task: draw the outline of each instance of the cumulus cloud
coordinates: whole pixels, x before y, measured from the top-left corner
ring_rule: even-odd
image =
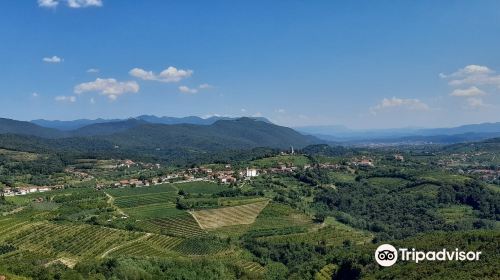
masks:
[[[179,91],[183,92],[181,93],[185,93],[194,94],[198,92],[198,90],[197,89],[186,87],[188,86],[179,86]]]
[[[47,63],[60,63],[64,60],[63,59],[57,56],[54,56],[50,57],[44,57],[42,60]]]
[[[101,7],[103,4],[102,0],[38,0],[38,4],[40,7],[49,8],[56,8],[61,2],[65,2],[68,7],[72,8],[76,8],[97,7]]]
[[[137,93],[140,89],[138,84],[134,81],[128,81],[120,82],[113,78],[105,79],[98,78],[92,82],[83,83],[79,84],[74,87],[74,92],[77,94],[81,94],[87,92],[98,92],[102,95],[106,96],[111,100],[115,100],[121,95],[128,93]]]
[[[152,71],[147,71],[143,69],[139,68],[134,68],[128,72],[133,77],[139,78],[143,80],[148,80],[164,82],[168,83],[173,82],[178,82],[186,78],[188,78],[193,74],[193,70],[188,70],[178,69],[175,67],[171,66],[157,74]]]
[[[55,100],[59,102],[68,102],[72,103],[76,102],[76,97],[74,96],[57,96],[56,98],[55,96]]]
[[[491,69],[486,66],[476,65],[468,65],[450,74],[445,74],[441,73],[440,77],[448,80],[448,84],[455,87],[466,85],[473,85],[477,86],[482,85],[491,85],[495,86],[500,87],[500,75],[497,74]]]
[[[86,71],[88,73],[99,73],[100,71],[100,70],[95,68],[91,68]]]
[[[450,74],[440,74],[440,77],[447,80],[449,85],[455,89],[450,94],[450,96],[464,98],[463,101],[466,107],[476,109],[492,106],[484,102],[485,101],[480,97],[486,95],[485,89],[492,91],[497,91],[500,87],[500,75],[493,70],[486,66],[478,65],[468,65]]]
[[[32,97],[36,97],[35,98],[39,96],[40,95],[36,92],[33,92],[32,95]]]
[[[59,1],[57,0],[38,0],[38,4],[40,7],[51,8],[56,8],[59,3]]]
[[[466,89],[455,89],[450,95],[450,96],[461,97],[466,97],[481,96],[486,94],[485,92],[474,86],[473,86]]]
[[[420,111],[425,111],[431,109],[428,105],[418,99],[405,99],[393,97],[389,99],[385,97],[380,103],[370,109],[371,114],[376,114],[381,111],[392,108],[404,108],[409,110]]]

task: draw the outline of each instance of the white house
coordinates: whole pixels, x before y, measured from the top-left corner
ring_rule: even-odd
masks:
[[[258,176],[258,170],[253,168],[249,169],[248,167],[246,170],[246,177],[254,177]]]

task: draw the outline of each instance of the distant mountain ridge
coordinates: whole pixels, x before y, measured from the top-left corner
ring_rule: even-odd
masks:
[[[345,142],[349,143],[372,142],[376,143],[391,142],[425,142],[448,143],[454,143],[466,141],[473,141],[496,137],[500,136],[500,122],[492,123],[471,124],[448,128],[413,128],[387,129],[359,130],[354,130],[341,126],[312,126],[295,128],[296,130],[305,134],[313,135],[326,141]]]
[[[92,120],[90,119],[79,119],[70,121],[50,120],[41,119],[33,120],[30,122],[42,127],[56,129],[64,131],[72,131],[87,126],[95,124],[126,121],[132,119],[141,120],[149,123],[158,124],[167,124],[171,125],[176,124],[187,124],[210,125],[219,120],[232,120],[239,119],[236,117],[232,117],[214,116],[206,118],[202,118],[197,116],[177,117],[159,117],[152,115],[141,115],[134,118],[124,119],[104,119],[100,118]],[[264,117],[256,117],[252,119],[267,122],[271,122]]]
[[[6,119],[0,119],[0,135],[13,135],[23,136],[22,141],[26,142],[29,135],[39,138],[35,140],[49,146],[75,146],[82,145],[87,146],[90,142],[95,147],[87,147],[94,150],[100,147],[105,150],[111,147],[118,147],[122,149],[151,152],[157,150],[189,150],[190,152],[203,153],[229,150],[248,149],[260,147],[277,148],[288,148],[292,146],[299,148],[324,142],[312,136],[303,135],[290,128],[276,125],[271,123],[250,118],[244,118],[224,120],[218,120],[209,125],[191,124],[169,124],[151,123],[139,118],[133,118],[121,121],[95,123],[73,130],[65,131],[42,127],[32,123]],[[7,139],[14,139],[11,137],[3,137]],[[74,147],[77,151],[81,147]],[[47,142],[43,139],[52,140]]]

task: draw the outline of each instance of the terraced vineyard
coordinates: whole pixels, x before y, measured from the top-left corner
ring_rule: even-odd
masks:
[[[140,233],[135,233],[119,230],[87,225],[63,225],[46,222],[32,223],[29,227],[24,227],[17,231],[11,231],[11,233],[0,237],[1,241],[21,249],[38,252],[43,252],[55,257],[62,256],[67,256],[75,258],[94,256],[100,255],[108,249],[121,243],[131,240],[140,236]]]
[[[242,261],[238,261],[236,264],[243,269],[250,272],[261,274],[265,272],[265,268],[261,265],[258,263],[249,261],[241,260]]]
[[[190,215],[185,212],[181,214],[172,217],[164,218],[151,219],[139,222],[139,226],[143,229],[148,232],[165,234],[174,236],[187,237],[195,237],[203,235],[206,233],[198,224],[194,218]]]
[[[219,240],[214,238],[209,237],[207,238],[195,238],[185,239],[180,243],[176,246],[173,249],[183,255],[195,256],[208,255],[212,255],[216,254],[223,253],[229,250],[229,245]]]
[[[198,222],[203,229],[213,229],[221,227],[228,226],[247,224],[252,224],[255,220],[259,214],[267,205],[268,201],[259,202],[237,206],[221,208],[196,211],[192,211],[191,213]]]
[[[172,254],[172,248],[173,248],[182,242],[183,239],[175,237],[165,236],[153,234],[149,235],[144,238],[140,238],[134,241],[128,243],[110,252],[109,256],[129,256],[158,257],[167,256]]]
[[[177,209],[175,203],[169,202],[165,202],[167,203],[152,204],[135,207],[129,208],[125,208],[123,209],[130,217],[138,219],[161,218],[176,216],[183,213],[185,211]]]
[[[163,192],[159,193],[153,193],[141,195],[123,196],[115,198],[114,204],[118,207],[123,208],[128,208],[140,206],[144,205],[155,204],[163,203],[174,202],[177,195],[176,192]]]

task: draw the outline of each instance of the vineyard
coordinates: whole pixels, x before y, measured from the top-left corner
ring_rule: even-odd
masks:
[[[259,237],[258,240],[261,240],[276,243],[285,243],[289,242],[291,243],[310,244],[314,245],[320,243],[324,244],[327,246],[341,246],[345,241],[349,240],[349,242],[360,245],[370,242],[373,237],[371,234],[361,231],[335,221],[329,219],[323,228],[316,229],[312,228],[307,233],[296,233],[281,235],[276,235],[263,237]]]
[[[130,208],[135,207],[152,204],[156,204],[175,201],[176,195],[178,195],[174,192],[162,192],[158,193],[153,193],[141,195],[125,196],[117,197],[114,202],[117,207],[122,208]]]
[[[182,214],[170,217],[164,218],[151,219],[139,222],[138,225],[140,228],[148,232],[163,234],[174,236],[187,237],[195,237],[200,236],[206,233],[204,230],[202,230],[194,218],[190,215],[183,211]]]
[[[263,201],[244,205],[214,209],[203,210],[195,211],[190,212],[198,222],[203,229],[212,229],[226,226],[230,226],[246,224],[252,224],[255,220],[259,214],[267,205],[269,201]]]
[[[214,194],[228,189],[228,187],[223,185],[220,185],[215,183],[203,181],[198,181],[200,182],[191,182],[176,184],[175,186],[180,190],[184,191],[188,193],[201,194]]]
[[[37,223],[33,223],[28,226],[23,226],[17,230],[12,230],[6,234],[2,234],[1,241],[27,251],[42,252],[53,257],[60,257],[64,256],[68,257],[77,258],[96,256],[101,254],[117,244],[131,240],[140,236],[140,233],[129,232],[120,230],[88,225],[73,225],[57,224],[46,222],[41,222]]]
[[[153,234],[148,234],[131,242],[125,244],[114,249],[113,251],[109,252],[109,256],[130,256],[153,257],[163,257],[167,256],[172,255],[172,248],[176,246],[183,241],[181,238],[172,237]]]

